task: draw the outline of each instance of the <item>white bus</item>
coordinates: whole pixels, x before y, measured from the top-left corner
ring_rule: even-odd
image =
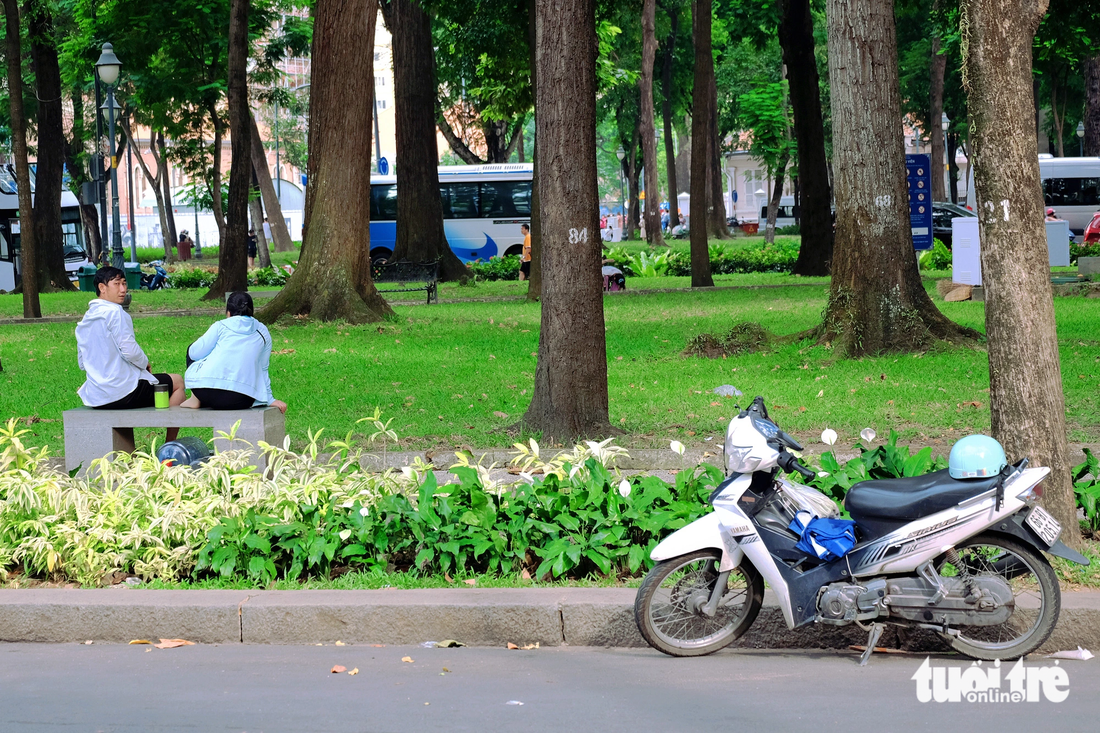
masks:
[[[10,165],[0,164],[0,291],[12,292],[19,282],[22,272],[20,244],[19,206],[14,168]],[[62,240],[66,269],[72,279],[76,271],[81,265],[90,264],[84,250],[81,217],[78,199],[64,186],[61,195]],[[32,201],[34,190],[34,167],[32,163]]]
[[[1095,213],[1100,210],[1100,157],[1068,157],[1056,158],[1043,153],[1039,157],[1040,174],[1044,198],[1044,208],[1054,208],[1058,218],[1066,220],[1071,231],[1076,234],[1081,234]],[[972,167],[968,175],[967,207],[976,210]]]
[[[443,207],[444,228],[451,250],[464,262],[487,260],[492,257],[521,253],[523,239],[520,224],[530,224],[533,165],[520,163],[476,166],[443,166],[438,169],[440,191]],[[396,236],[397,198],[397,177],[391,176],[372,176],[370,208],[370,252],[372,260],[386,259],[393,254]]]

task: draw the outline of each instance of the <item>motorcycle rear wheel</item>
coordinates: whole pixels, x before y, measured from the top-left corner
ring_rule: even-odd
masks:
[[[710,654],[725,647],[744,634],[754,621],[762,605],[764,590],[764,580],[747,559],[730,573],[726,587],[714,616],[709,618],[698,610],[709,598],[719,574],[720,550],[710,549],[694,552],[657,564],[647,575],[639,589],[635,604],[635,620],[642,635],[652,647],[672,656],[698,656]]]
[[[1005,623],[995,626],[958,627],[959,635],[942,635],[954,649],[972,658],[984,660],[1015,659],[1033,652],[1049,638],[1058,620],[1060,609],[1060,589],[1056,574],[1043,556],[1031,547],[1006,537],[991,533],[976,536],[955,548],[966,571],[973,575],[998,575],[1009,583],[1014,595],[1014,609],[1012,615]],[[961,570],[943,556],[936,564],[939,574],[958,574]]]

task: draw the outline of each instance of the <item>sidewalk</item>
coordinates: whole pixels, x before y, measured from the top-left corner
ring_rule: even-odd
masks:
[[[135,639],[181,638],[203,644],[367,644],[397,645],[454,639],[470,646],[503,646],[507,645],[645,647],[633,620],[634,589],[616,588],[597,589],[575,588],[489,589],[240,591],[222,590],[149,590],[115,587],[104,589],[38,589],[0,590],[0,641],[57,643],[84,642],[126,643]],[[812,626],[789,631],[769,590],[762,611],[750,631],[734,645],[745,648],[841,648],[866,642],[866,633],[857,627]],[[1063,592],[1060,620],[1051,639],[1039,650],[1045,653],[1082,646],[1100,652],[1100,592]],[[921,652],[946,649],[933,633],[887,627],[879,645]]]

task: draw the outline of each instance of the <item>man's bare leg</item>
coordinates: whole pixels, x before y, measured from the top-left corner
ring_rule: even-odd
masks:
[[[186,394],[183,377],[177,374],[169,374],[172,381],[172,390],[170,394],[169,403],[170,406],[180,406],[186,400]],[[166,441],[173,441],[178,437],[179,427],[168,428],[166,432]]]

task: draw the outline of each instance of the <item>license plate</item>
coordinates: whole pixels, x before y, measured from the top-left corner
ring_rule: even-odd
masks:
[[[1024,522],[1034,530],[1047,545],[1050,546],[1057,542],[1061,532],[1061,525],[1050,514],[1040,507],[1036,506],[1031,511]]]

